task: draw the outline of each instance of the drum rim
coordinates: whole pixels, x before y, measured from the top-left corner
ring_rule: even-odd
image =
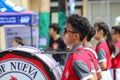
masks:
[[[20,56],[25,57],[36,60],[42,63],[43,67],[46,67],[44,68],[47,74],[50,78],[52,80],[56,80],[56,77],[54,73],[53,73],[48,65],[36,55],[32,53],[27,52],[27,51],[13,50],[7,50],[9,51],[4,51],[0,52],[0,58],[4,57],[4,56],[8,54],[6,53],[8,53]],[[25,52],[26,55],[24,55]],[[21,54],[21,52],[22,52],[22,53]],[[48,72],[49,72],[49,73],[48,74]]]

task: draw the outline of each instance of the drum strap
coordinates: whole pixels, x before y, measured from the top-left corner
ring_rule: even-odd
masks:
[[[90,48],[84,48],[84,49],[89,51],[92,52],[96,59],[97,58],[98,59],[97,53],[93,50]]]

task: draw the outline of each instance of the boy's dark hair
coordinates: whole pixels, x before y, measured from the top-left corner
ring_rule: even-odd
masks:
[[[92,37],[94,36],[96,32],[94,28],[95,27],[91,27],[89,32],[87,36],[87,41],[91,41]]]
[[[53,30],[57,32],[58,35],[60,31],[60,27],[57,23],[53,23],[48,27],[55,29]]]
[[[77,15],[79,14],[74,14],[70,16],[69,15],[67,22],[68,24],[69,22],[72,26],[72,28],[76,30],[80,35],[80,41],[82,41],[88,33],[90,30],[91,25],[87,18],[86,18],[82,16]]]
[[[98,27],[98,30],[102,30],[104,32],[103,35],[106,36],[106,41],[109,47],[111,55],[114,51],[115,53],[115,47],[113,42],[112,37],[110,33],[109,28],[105,22],[97,22],[93,25],[96,27]]]
[[[14,39],[18,44],[23,45],[24,45],[21,37],[16,36],[15,38],[14,36]]]
[[[115,33],[119,33],[120,35],[120,26],[114,26],[111,28],[115,30]]]

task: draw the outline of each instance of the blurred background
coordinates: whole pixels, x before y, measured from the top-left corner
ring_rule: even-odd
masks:
[[[0,0],[0,50],[3,50],[7,48],[12,47],[12,43],[11,45],[12,40],[15,36],[19,36],[23,38],[24,43],[28,46],[32,46],[40,48],[47,48],[47,47],[49,43],[49,34],[48,32],[50,23],[57,23],[60,25],[61,29],[60,34],[62,34],[67,17],[72,14],[78,14],[86,17],[90,20],[91,24],[96,23],[94,22],[102,21],[106,22],[109,26],[110,28],[114,25],[120,25],[120,0]]]

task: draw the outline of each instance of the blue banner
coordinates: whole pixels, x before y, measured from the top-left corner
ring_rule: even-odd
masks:
[[[2,25],[15,24],[32,24],[32,15],[30,14],[20,14],[16,15],[14,14],[6,15],[0,14],[0,27]]]

